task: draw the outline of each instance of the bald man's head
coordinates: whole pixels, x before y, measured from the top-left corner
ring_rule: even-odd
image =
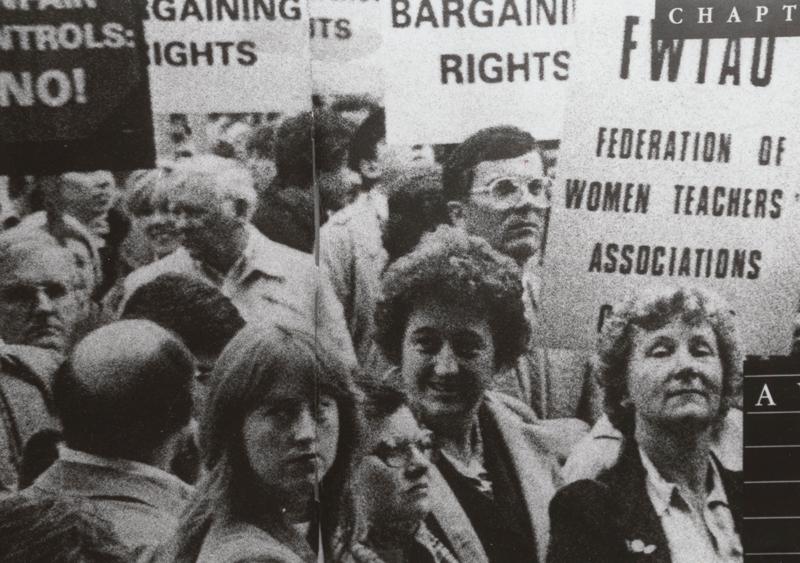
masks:
[[[191,382],[194,368],[191,354],[175,336],[152,322],[140,320],[115,322],[93,331],[78,343],[70,357],[56,376],[54,384],[54,399],[62,421],[65,439],[69,447],[97,455],[146,461],[153,452],[188,423],[191,410]]]

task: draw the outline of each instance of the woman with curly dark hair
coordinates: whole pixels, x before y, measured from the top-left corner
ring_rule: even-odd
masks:
[[[716,294],[691,286],[648,287],[621,304],[604,326],[598,342],[597,377],[605,392],[604,405],[609,421],[625,437],[618,462],[595,479],[578,480],[559,491],[551,504],[552,538],[548,560],[557,563],[619,563],[646,560],[663,562],[708,561],[742,562],[743,553],[740,539],[742,490],[741,474],[727,470],[715,455],[712,448],[731,404],[736,400],[741,380],[741,360],[731,310]]]
[[[547,506],[559,483],[558,467],[572,443],[585,433],[585,425],[578,420],[540,421],[525,404],[491,389],[497,371],[509,367],[525,349],[529,333],[522,297],[521,271],[511,259],[497,253],[482,239],[469,236],[460,229],[444,226],[423,238],[417,248],[391,265],[384,274],[382,299],[376,309],[377,342],[386,356],[398,366],[392,375],[408,394],[413,412],[433,433],[439,456],[431,475],[432,516],[440,525],[446,542],[460,561],[530,562],[544,558],[548,542]]]
[[[281,327],[253,325],[241,330],[228,344],[215,365],[212,379],[216,382],[201,423],[200,446],[207,474],[198,485],[194,501],[183,517],[175,542],[162,553],[164,561],[221,563],[239,561],[265,561],[290,563],[315,562],[320,551],[329,553],[329,542],[336,525],[343,489],[359,434],[355,394],[351,379],[351,369],[338,352],[314,336]],[[315,501],[317,487],[323,512]]]

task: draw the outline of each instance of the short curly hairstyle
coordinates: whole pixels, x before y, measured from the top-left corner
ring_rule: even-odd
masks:
[[[626,404],[628,395],[627,375],[635,327],[650,331],[657,330],[677,318],[689,324],[708,322],[716,337],[723,375],[722,396],[720,418],[724,416],[740,392],[742,373],[742,358],[731,309],[721,297],[711,291],[694,286],[684,285],[656,285],[635,293],[620,304],[604,324],[598,340],[598,348],[595,360],[595,375],[604,392],[604,409],[612,424],[625,435],[632,436],[634,428],[634,416],[633,407]]]
[[[397,365],[401,363],[402,343],[408,319],[416,303],[423,299],[434,298],[450,303],[464,303],[487,314],[494,342],[496,368],[508,368],[525,351],[530,331],[525,315],[521,271],[513,261],[493,250],[484,239],[470,236],[460,229],[443,225],[432,233],[424,236],[416,249],[396,261],[385,271],[382,282],[382,296],[376,306],[375,319],[377,328],[375,340],[389,360]]]

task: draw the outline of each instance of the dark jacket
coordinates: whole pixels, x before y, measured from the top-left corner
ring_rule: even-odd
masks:
[[[23,464],[22,456],[28,442],[36,433],[47,430],[60,431],[60,426],[51,408],[50,387],[52,376],[58,366],[58,360],[47,351],[29,346],[13,346],[0,343],[0,491],[13,491],[17,489],[19,477]]]
[[[637,445],[631,440],[625,448],[617,465],[600,475],[597,480],[581,480],[566,486],[557,493],[550,505],[551,534],[548,561],[554,563],[619,563],[632,562],[669,563],[671,559],[668,542],[646,490],[646,472],[642,464]],[[741,473],[729,472],[715,459],[737,530],[741,534],[743,488]],[[656,546],[650,553],[632,553],[627,544],[639,539],[644,546]]]

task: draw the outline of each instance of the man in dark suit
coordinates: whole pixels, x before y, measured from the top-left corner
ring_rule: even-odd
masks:
[[[711,450],[741,380],[741,359],[729,307],[716,296],[699,288],[679,287],[649,288],[622,304],[605,325],[599,341],[598,378],[604,388],[605,409],[611,423],[625,436],[623,452],[618,463],[594,480],[579,480],[560,490],[550,505],[552,528],[548,561],[563,563],[615,563],[633,561],[689,562],[694,561],[742,561],[741,527],[742,489],[741,474],[726,470]]]

